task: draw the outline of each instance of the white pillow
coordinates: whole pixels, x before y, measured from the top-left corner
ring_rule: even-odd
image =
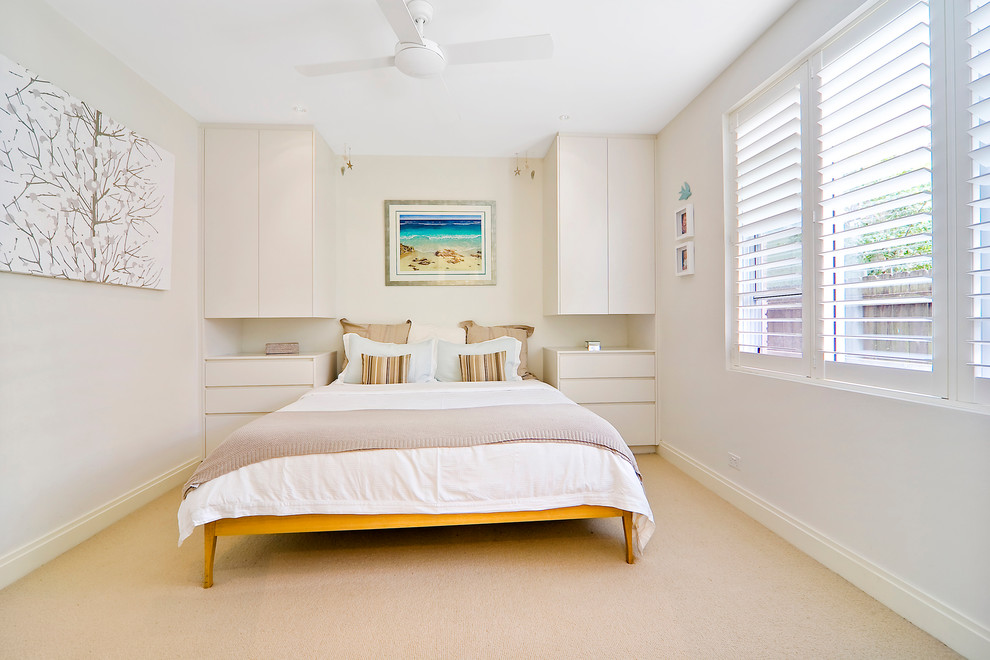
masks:
[[[435,362],[434,364],[435,339],[414,343],[400,344],[376,342],[354,333],[348,333],[343,336],[344,349],[348,362],[346,367],[340,376],[340,380],[345,383],[360,384],[362,380],[361,354],[388,357],[411,354],[407,378],[409,383],[428,382],[434,380]]]
[[[466,329],[458,326],[446,326],[425,324],[412,321],[407,340],[408,343],[412,343],[432,339],[442,340],[454,343],[466,344]]]
[[[470,344],[458,344],[441,340],[437,340],[437,356],[435,376],[437,380],[448,382],[461,382],[461,376],[459,355],[475,355],[506,351],[506,360],[505,369],[507,381],[518,381],[522,380],[518,373],[520,362],[521,341],[509,336],[505,336],[482,342]]]

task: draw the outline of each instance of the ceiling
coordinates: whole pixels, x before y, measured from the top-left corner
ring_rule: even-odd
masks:
[[[424,34],[441,44],[550,33],[555,46],[550,60],[449,66],[440,80],[412,79],[392,68],[311,78],[296,73],[295,64],[391,56],[397,39],[375,0],[46,0],[56,10],[202,123],[314,124],[337,154],[473,156],[483,157],[544,156],[554,133],[656,133],[796,1],[786,0],[431,0],[435,13]]]

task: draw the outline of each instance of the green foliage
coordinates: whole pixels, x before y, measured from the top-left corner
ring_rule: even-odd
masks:
[[[931,256],[933,247],[931,238],[932,228],[932,206],[930,197],[924,201],[895,208],[863,218],[850,228],[885,224],[906,217],[928,215],[925,219],[915,223],[880,230],[859,236],[853,245],[869,245],[918,235],[919,241],[893,247],[881,248],[861,255],[861,263],[885,262],[890,260],[920,256]],[[875,277],[930,269],[930,262],[895,265],[869,270],[866,275]],[[903,198],[919,193],[931,191],[931,185],[923,185],[869,200],[863,206],[870,206],[894,199]],[[929,238],[922,240],[923,235]]]

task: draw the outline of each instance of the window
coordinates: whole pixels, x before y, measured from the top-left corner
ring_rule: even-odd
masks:
[[[802,84],[799,72],[771,88],[734,117],[736,200],[735,258],[738,347],[740,353],[768,356],[800,357],[803,353],[802,250]]]
[[[970,234],[968,250],[971,256],[969,266],[971,280],[969,289],[970,299],[967,306],[970,313],[972,354],[971,366],[977,379],[975,398],[990,401],[990,345],[990,0],[974,0],[970,4],[965,27],[968,49],[968,86],[971,118],[968,124],[972,192],[971,213],[962,215],[969,221]]]
[[[733,365],[974,402],[990,401],[990,78],[990,0],[964,0],[889,0],[880,2],[784,75],[752,96],[728,115],[728,138],[733,156],[729,186],[732,288],[728,297],[732,322],[730,352]],[[955,181],[972,177],[973,198],[954,199]],[[972,154],[963,173],[953,144]],[[957,33],[968,45],[953,48]],[[963,304],[953,294],[966,291]]]
[[[934,394],[933,373],[932,107],[929,5],[915,1],[892,17],[881,10],[822,50],[817,73],[819,220],[820,345],[824,378],[876,384],[883,371],[848,366],[861,365],[901,370],[884,384]],[[887,3],[898,11],[904,3]]]

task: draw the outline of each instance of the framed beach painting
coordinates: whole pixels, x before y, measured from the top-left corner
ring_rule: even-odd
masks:
[[[495,285],[494,201],[385,200],[386,286],[415,285]]]

